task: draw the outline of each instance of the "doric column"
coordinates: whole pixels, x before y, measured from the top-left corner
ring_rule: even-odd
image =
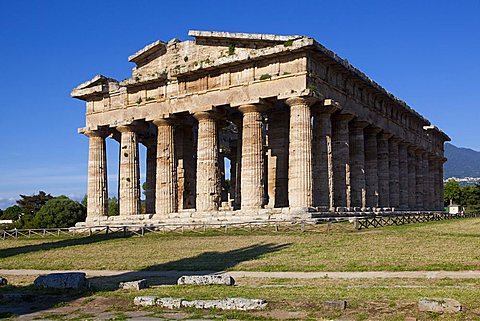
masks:
[[[429,153],[428,158],[428,176],[429,174],[428,183],[428,188],[427,199],[428,205],[427,209],[430,210],[436,210],[435,201],[435,156]]]
[[[393,208],[400,208],[400,199],[399,166],[399,146],[400,138],[394,137],[389,140],[388,146],[389,144],[389,199],[390,203],[389,206]]]
[[[164,118],[153,121],[153,122],[157,127],[157,153],[156,157],[157,161],[156,166],[156,200],[155,213],[163,215],[177,211],[177,176],[175,159],[174,136],[174,127],[171,119]]]
[[[146,147],[147,151],[146,156],[146,170],[145,193],[145,210],[147,214],[155,214],[155,200],[156,178],[156,164],[157,160],[156,143],[156,139],[150,138],[148,139],[144,139],[143,142]]]
[[[236,125],[238,134],[237,135],[236,161],[234,171],[235,169],[235,188],[233,197],[234,199],[234,208],[239,210],[241,202],[241,175],[242,153],[242,118],[236,118],[232,121]]]
[[[388,140],[391,136],[391,134],[383,132],[378,135],[377,140],[378,166],[378,175],[379,197],[379,207],[385,208],[386,207],[390,207],[389,194],[389,151]]]
[[[436,156],[435,158],[434,165],[434,205],[436,210],[441,210],[444,208],[444,204],[442,203],[441,202],[440,194],[441,188],[443,185],[443,180],[441,174],[441,170],[440,168],[442,165],[440,157]]]
[[[416,167],[416,158],[415,153],[416,147],[410,146],[409,146],[407,150],[408,152],[408,190],[409,200],[408,202],[409,206],[409,210],[413,210],[416,209]]]
[[[333,186],[334,202],[334,207],[351,207],[351,197],[350,174],[349,127],[348,123],[355,116],[348,114],[332,114],[332,144],[334,175],[334,182]]]
[[[266,108],[260,104],[252,104],[250,105],[244,105],[239,107],[239,111],[243,113],[242,132],[242,153],[241,182],[241,209],[257,209],[263,207],[265,199],[264,190],[264,167],[263,134],[263,120],[262,113]]]
[[[332,127],[331,114],[340,109],[338,103],[330,99],[325,99],[322,106],[314,108],[313,131],[313,202],[314,206],[320,207],[328,209],[333,209],[333,170],[332,147]]]
[[[198,121],[197,165],[197,181],[196,210],[200,212],[217,211],[220,204],[221,183],[219,174],[218,157],[219,153],[218,148],[218,139],[217,120],[216,115],[211,112],[198,112],[193,115]]]
[[[382,130],[374,127],[368,127],[364,130],[365,148],[365,177],[366,183],[367,203],[367,207],[371,207],[373,208],[378,207],[378,175],[377,166],[378,162],[377,143],[377,134]]]
[[[367,207],[366,196],[365,169],[364,128],[368,126],[368,122],[364,121],[355,120],[350,123],[350,158],[351,204],[352,207],[358,207],[363,208]]]
[[[399,201],[399,207],[402,209],[407,209],[409,206],[409,193],[408,186],[409,188],[408,181],[408,159],[407,144],[403,142],[399,144],[398,156],[399,154],[399,190],[400,194]]]
[[[182,209],[195,209],[196,193],[196,149],[194,135],[194,127],[190,124],[183,124],[182,128],[183,136],[183,160],[184,182],[183,204]]]
[[[445,206],[444,205],[444,185],[443,181],[444,177],[444,163],[448,160],[445,158],[443,156],[439,162],[439,191],[438,195],[439,201],[438,199],[440,209],[443,210]]]
[[[312,139],[311,116],[310,106],[316,101],[309,98],[295,97],[286,100],[286,104],[290,106],[289,141],[289,153],[288,184],[289,206],[292,208],[304,208],[313,206],[312,161]]]
[[[139,214],[140,212],[140,193],[139,156],[137,136],[135,129],[132,125],[126,125],[122,126],[118,126],[117,129],[121,134],[120,157],[120,168],[119,175],[120,179],[119,198],[120,215],[125,216]]]
[[[281,207],[288,207],[288,161],[289,127],[289,115],[288,110],[282,109],[270,109],[268,114],[267,133],[268,159],[268,170],[267,174],[268,184],[268,208]]]
[[[94,131],[86,131],[85,135],[89,137],[89,149],[88,172],[87,206],[87,219],[108,216],[108,199],[107,176],[106,149],[105,137],[107,133],[100,130]]]
[[[423,155],[423,151],[419,149],[418,149],[415,154],[416,162],[416,188],[415,192],[416,196],[416,209],[418,210],[422,210],[423,208],[424,182],[424,172]]]

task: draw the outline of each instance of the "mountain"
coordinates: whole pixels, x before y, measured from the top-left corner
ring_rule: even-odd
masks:
[[[445,143],[445,157],[449,160],[445,163],[444,172],[444,177],[446,178],[455,177],[459,178],[470,177],[480,177],[480,152],[470,149],[457,147],[449,143]]]

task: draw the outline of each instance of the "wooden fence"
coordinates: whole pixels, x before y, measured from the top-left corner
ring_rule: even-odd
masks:
[[[129,236],[143,236],[148,233],[173,234],[183,234],[187,233],[200,234],[215,232],[225,234],[231,233],[274,232],[310,232],[327,233],[344,230],[352,230],[352,225],[347,223],[353,223],[353,228],[357,230],[382,227],[392,225],[398,225],[471,217],[479,217],[480,213],[466,214],[452,214],[435,212],[427,213],[417,213],[388,214],[357,216],[332,216],[300,221],[261,221],[237,223],[197,224],[176,224],[134,225],[83,227],[39,229],[22,229],[0,230],[0,236],[3,240],[7,239],[30,238],[91,236],[96,235],[108,235],[124,237]]]

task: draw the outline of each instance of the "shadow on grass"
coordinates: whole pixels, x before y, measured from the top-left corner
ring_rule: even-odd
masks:
[[[80,245],[85,245],[104,241],[109,240],[114,238],[125,237],[130,237],[130,235],[125,236],[119,233],[113,233],[106,235],[95,235],[78,238],[64,239],[58,241],[48,242],[37,244],[23,246],[4,249],[0,249],[0,259],[14,256],[24,254],[40,251],[50,250],[54,249]]]
[[[224,252],[206,252],[195,256],[161,264],[153,265],[141,270],[123,273],[118,275],[110,276],[93,277],[89,279],[92,287],[88,292],[48,291],[36,289],[32,286],[18,287],[10,286],[0,291],[0,316],[10,314],[16,316],[45,311],[54,307],[66,305],[73,301],[92,294],[98,291],[117,290],[119,282],[143,279],[147,279],[149,285],[161,285],[176,284],[176,280],[183,275],[204,275],[217,273],[233,267],[244,261],[256,259],[265,254],[279,251],[286,248],[292,244],[282,244],[262,243]],[[9,293],[27,294],[26,299],[22,301],[4,297]],[[92,242],[84,242],[87,244]],[[80,243],[70,245],[76,245]]]

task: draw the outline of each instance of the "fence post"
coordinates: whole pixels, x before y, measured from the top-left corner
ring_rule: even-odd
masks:
[[[126,237],[127,227],[125,226],[123,226],[123,237]]]

